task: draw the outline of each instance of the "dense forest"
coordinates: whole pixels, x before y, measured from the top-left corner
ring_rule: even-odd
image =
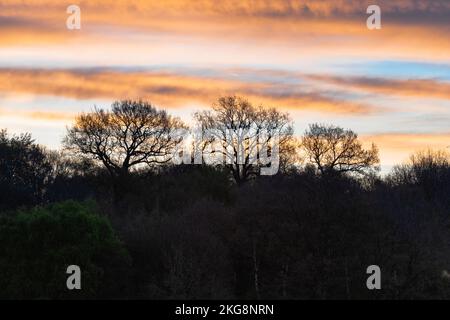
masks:
[[[425,150],[411,156],[408,162],[395,166],[388,175],[380,175],[377,146],[365,148],[355,132],[327,124],[312,124],[302,133],[295,133],[289,115],[273,109],[253,105],[245,99],[231,96],[219,98],[212,108],[193,115],[198,127],[215,132],[206,139],[188,145],[191,152],[175,151],[185,162],[175,163],[172,158],[180,139],[173,131],[190,129],[180,120],[144,101],[117,101],[108,109],[96,109],[78,116],[69,128],[59,151],[49,150],[35,142],[30,134],[11,135],[4,129],[0,134],[0,299],[361,299],[448,299],[450,294],[450,158],[446,150]],[[277,136],[278,159],[250,161],[253,147],[247,137],[266,133],[263,144]],[[67,290],[67,265],[79,265],[82,272],[82,290]],[[382,290],[368,290],[366,268],[370,265],[379,265],[382,273]],[[232,152],[222,152],[223,162],[201,161],[206,151],[217,154],[212,144],[224,145],[229,142]],[[273,165],[275,160],[277,170],[272,174],[260,174],[262,168]],[[224,131],[231,132],[231,139],[224,139]],[[198,162],[194,161],[199,150],[203,152]],[[274,154],[274,144],[270,144],[269,155]],[[236,140],[243,132],[247,138]]]

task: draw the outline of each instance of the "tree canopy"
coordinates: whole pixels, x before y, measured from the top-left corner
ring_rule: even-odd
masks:
[[[177,130],[185,128],[184,124],[178,119],[172,117],[162,110],[158,110],[149,103],[141,101],[124,100],[113,102],[111,110],[95,109],[89,113],[82,114],[77,117],[74,125],[68,129],[64,144],[67,149],[74,151],[81,156],[87,156],[99,161],[103,164],[110,174],[114,176],[127,175],[132,168],[141,166],[167,162],[170,158],[173,149],[183,138],[177,134]]]
[[[257,174],[264,173],[263,167],[269,166],[275,173],[279,170],[280,159],[286,160],[290,158],[289,155],[295,152],[290,144],[293,138],[292,122],[288,114],[280,112],[274,108],[256,107],[244,98],[236,96],[223,96],[214,103],[211,111],[196,112],[195,117],[200,128],[205,135],[203,149],[210,147],[209,153],[220,156],[220,163],[225,163],[231,171],[236,182],[240,184]]]
[[[6,130],[0,130],[0,207],[7,208],[13,208],[17,203],[35,204],[42,201],[45,190],[45,186],[49,179],[51,179],[52,165],[47,157],[45,149],[35,143],[30,134],[23,134],[15,136],[9,136]]]
[[[347,173],[364,174],[370,171],[377,170],[379,161],[378,150],[373,143],[369,149],[364,149],[355,132],[331,125],[311,124],[302,139],[302,144],[311,163],[315,165],[322,174],[333,173]]]

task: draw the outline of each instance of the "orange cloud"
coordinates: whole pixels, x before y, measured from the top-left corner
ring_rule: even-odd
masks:
[[[422,151],[428,149],[447,150],[450,145],[450,132],[444,133],[391,133],[368,135],[362,135],[361,138],[366,144],[373,142],[379,147],[382,164],[389,165],[400,163],[408,159],[411,154],[418,151]]]
[[[300,0],[226,0],[222,1],[204,0],[195,1],[181,0],[155,1],[78,1],[82,11],[82,29],[76,36],[65,29],[66,4],[55,0],[32,1],[7,0],[0,3],[0,20],[5,17],[18,19],[21,21],[0,26],[3,35],[0,39],[0,46],[28,43],[34,39],[34,44],[83,40],[98,41],[98,34],[109,30],[111,36],[120,37],[121,31],[136,34],[151,34],[174,35],[205,38],[215,43],[243,41],[249,46],[261,45],[286,47],[297,52],[298,56],[308,56],[345,54],[353,56],[436,59],[447,60],[450,53],[449,25],[450,11],[450,2],[442,0],[436,0],[428,5],[413,0],[387,1],[378,1],[382,9],[384,19],[382,30],[374,32],[368,31],[365,24],[367,16],[365,10],[372,1]],[[23,30],[23,25],[34,26],[34,30]],[[44,20],[47,27],[42,26]],[[51,37],[53,31],[55,38]]]
[[[167,0],[163,2],[155,0],[119,0],[112,2],[108,0],[79,0],[79,5],[88,9],[107,10],[120,12],[152,14],[157,15],[164,13],[174,15],[195,14],[199,12],[210,15],[236,15],[247,16],[251,15],[262,16],[314,16],[318,17],[339,16],[346,16],[358,14],[374,2],[369,0],[260,0],[256,1],[246,0],[223,0],[219,2],[212,0]],[[389,0],[376,1],[386,13],[413,13],[417,12],[428,13],[441,13],[450,10],[450,4],[445,0],[433,0],[426,2],[422,2],[415,0],[398,0],[394,2]],[[34,10],[63,7],[65,4],[58,0],[3,0],[1,6],[4,11],[22,9]]]
[[[202,106],[209,105],[221,95],[231,94],[244,95],[256,103],[260,103],[285,109],[308,110],[336,113],[360,115],[375,112],[374,108],[368,105],[327,96],[320,92],[312,91],[300,91],[298,85],[286,85],[263,82],[243,82],[236,80],[228,80],[209,77],[196,77],[154,72],[118,72],[110,70],[101,71],[92,69],[80,70],[64,70],[24,69],[18,70],[0,69],[0,91],[11,93],[25,93],[39,95],[51,95],[80,99],[103,98],[114,100],[128,98],[134,99],[142,98],[164,107],[179,107],[197,104]]]
[[[15,110],[12,108],[0,108],[0,117],[19,118],[26,118],[34,120],[52,122],[56,121],[63,122],[73,120],[76,115],[75,113],[67,112],[42,111],[22,110]]]
[[[385,94],[405,96],[426,97],[450,100],[450,83],[436,81],[429,79],[392,80],[390,79],[361,77],[344,77],[315,75],[309,75],[308,78],[334,84],[335,85],[365,90],[366,91]]]

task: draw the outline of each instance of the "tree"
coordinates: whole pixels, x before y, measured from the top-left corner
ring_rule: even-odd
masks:
[[[358,138],[357,134],[350,130],[345,130],[339,127],[329,125],[311,124],[302,139],[302,145],[309,159],[317,168],[321,174],[332,173],[345,173],[364,174],[370,171],[379,169],[376,165],[379,163],[378,150],[373,143],[370,149],[365,150]]]
[[[275,174],[279,167],[280,159],[289,159],[288,153],[295,152],[292,146],[293,134],[292,123],[288,114],[281,113],[274,108],[255,107],[247,100],[241,97],[233,96],[223,96],[214,104],[211,111],[197,112],[195,116],[203,135],[203,143],[201,147],[203,154],[208,153],[217,157],[219,165],[225,163],[232,173],[237,184],[241,184],[259,173],[262,167],[269,166],[272,170],[267,174]]]
[[[447,194],[450,187],[450,154],[444,150],[430,150],[421,151],[411,155],[408,163],[395,166],[387,179],[390,184],[396,186],[407,185],[411,186],[416,185],[422,187],[428,197],[443,195]]]
[[[32,209],[22,210],[10,215],[0,215],[0,249],[2,253],[0,257],[0,299],[37,299],[98,298],[112,298],[122,294],[126,279],[126,271],[129,267],[130,263],[129,257],[123,245],[119,240],[106,217],[97,214],[94,203],[88,202],[83,203],[69,201],[42,207],[36,207]],[[66,285],[67,276],[66,271],[67,267],[72,264],[80,266],[82,274],[82,290],[67,290]]]
[[[13,208],[19,205],[31,205],[36,204],[43,200],[47,185],[51,179],[52,167],[51,163],[44,149],[35,143],[30,134],[23,134],[16,136],[9,137],[6,130],[0,130],[0,208]]]
[[[100,165],[90,158],[74,157],[71,154],[64,151],[47,151],[46,155],[52,165],[52,174],[51,183],[46,187],[45,200],[48,202],[53,202],[66,200],[70,199],[75,200],[83,200],[92,197],[98,190],[98,185],[94,182],[98,181],[102,171]]]
[[[162,110],[158,110],[149,103],[141,101],[122,100],[114,102],[110,111],[95,108],[92,112],[78,116],[74,125],[68,129],[67,135],[64,140],[65,147],[82,156],[87,156],[101,162],[112,176],[126,176],[132,168],[140,167],[169,161],[173,149],[182,139],[181,135],[177,134],[177,130],[185,128],[184,124],[177,118],[172,117]]]
[[[418,152],[410,157],[411,168],[415,179],[418,183],[428,184],[437,183],[441,181],[444,177],[448,177],[449,172],[450,168],[450,154],[443,150],[433,150],[429,149],[426,151]]]

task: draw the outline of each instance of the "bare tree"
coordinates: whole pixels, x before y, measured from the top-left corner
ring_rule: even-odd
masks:
[[[350,130],[345,130],[339,127],[329,125],[311,124],[302,139],[302,145],[311,163],[313,163],[322,174],[329,173],[349,173],[364,174],[370,171],[378,170],[378,166],[379,160],[377,147],[373,144],[370,149],[364,149],[358,138],[357,134]]]
[[[425,151],[420,151],[410,156],[408,163],[394,166],[391,173],[387,178],[388,182],[394,185],[409,184],[426,184],[428,185],[435,184],[434,188],[448,177],[450,166],[450,154],[445,150],[435,150],[429,149]]]
[[[100,161],[113,177],[127,175],[131,169],[144,165],[149,165],[157,163],[163,163],[169,161],[172,150],[182,139],[181,135],[176,135],[176,130],[184,128],[183,122],[168,115],[165,111],[155,109],[149,102],[125,100],[113,102],[111,110],[99,109],[95,108],[92,112],[79,115],[74,125],[68,129],[67,135],[64,140],[65,147],[81,155]]]
[[[212,106],[212,111],[196,112],[195,117],[204,135],[202,150],[205,155],[205,149],[210,148],[207,152],[220,157],[219,163],[225,163],[230,169],[237,184],[241,184],[260,172],[262,167],[269,166],[278,170],[280,159],[289,159],[289,157],[283,157],[283,153],[293,152],[292,144],[288,144],[292,141],[293,131],[291,121],[288,114],[281,113],[273,108],[255,107],[247,100],[241,97],[231,96],[223,96]]]

